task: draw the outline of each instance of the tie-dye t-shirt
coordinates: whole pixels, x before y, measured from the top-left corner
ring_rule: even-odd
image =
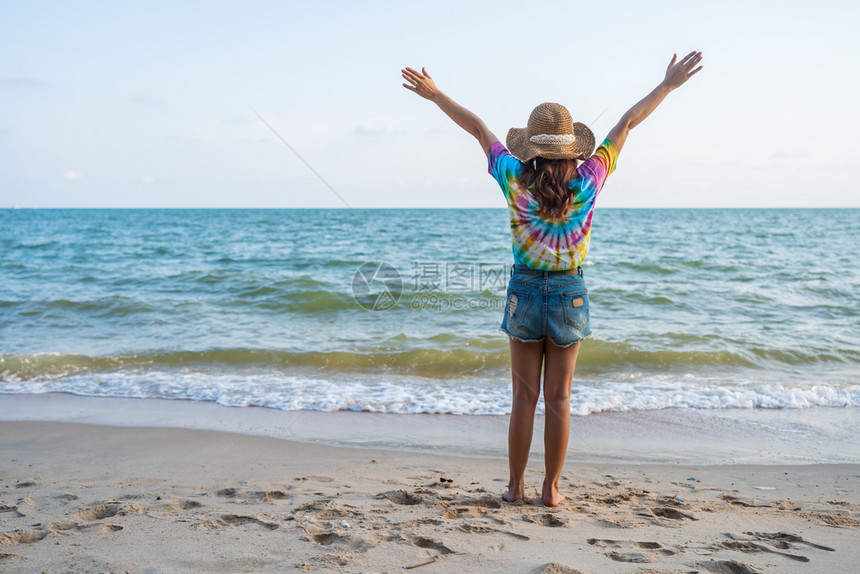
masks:
[[[616,168],[618,150],[611,140],[605,139],[592,156],[579,165],[577,178],[569,182],[569,188],[574,196],[567,213],[562,218],[545,218],[538,215],[538,201],[529,190],[524,188],[518,178],[523,168],[523,163],[510,154],[500,140],[493,143],[488,153],[489,172],[500,185],[507,201],[513,248],[514,262],[525,265],[530,268],[546,270],[563,270],[575,268],[584,261],[589,245],[593,212],[595,201],[607,178]]]

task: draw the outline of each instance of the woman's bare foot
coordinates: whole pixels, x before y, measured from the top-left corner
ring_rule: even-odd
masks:
[[[560,494],[558,490],[558,486],[557,482],[548,486],[546,480],[544,480],[542,492],[542,500],[545,506],[552,507],[556,506],[566,499],[566,496]]]
[[[508,483],[509,491],[502,495],[503,500],[510,502],[516,502],[524,499],[524,486],[521,482],[520,484]]]

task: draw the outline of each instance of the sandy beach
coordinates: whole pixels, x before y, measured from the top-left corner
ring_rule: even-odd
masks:
[[[860,464],[749,465],[615,464],[567,462],[561,485],[567,499],[557,508],[543,507],[538,496],[543,463],[531,461],[527,473],[530,486],[525,503],[507,504],[500,497],[508,477],[505,459],[431,455],[421,453],[334,447],[212,430],[113,426],[62,422],[0,421],[0,572],[240,572],[325,571],[348,572],[511,572],[652,573],[857,572]]]

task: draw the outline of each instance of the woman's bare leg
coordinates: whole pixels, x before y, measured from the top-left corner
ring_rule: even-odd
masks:
[[[576,360],[578,355],[579,343],[563,348],[555,345],[547,339],[545,347],[544,396],[546,410],[544,438],[546,475],[543,483],[542,500],[546,506],[557,506],[565,497],[559,493],[558,484],[566,456],[569,435],[570,419],[570,395]]]
[[[511,502],[524,499],[524,475],[528,459],[532,438],[535,408],[540,394],[540,380],[544,349],[544,342],[525,343],[510,338],[510,347],[512,370],[513,398],[508,437],[510,476],[507,493],[502,496],[504,500]]]

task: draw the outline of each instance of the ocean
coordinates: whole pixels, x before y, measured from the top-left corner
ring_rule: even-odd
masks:
[[[0,209],[0,393],[61,393],[105,397],[181,399],[294,411],[363,411],[404,414],[502,415],[511,411],[508,337],[499,332],[512,257],[506,210],[502,209]],[[572,391],[571,414],[682,409],[804,409],[814,407],[860,408],[860,209],[597,209],[590,250],[583,267],[590,298],[593,335],[582,343]]]

